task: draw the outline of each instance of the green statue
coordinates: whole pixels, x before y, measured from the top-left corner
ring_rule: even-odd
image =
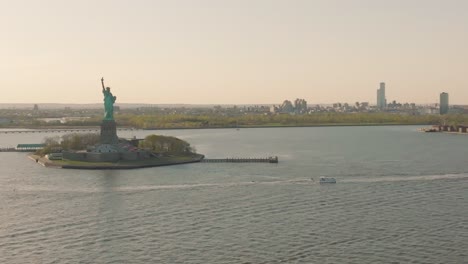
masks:
[[[110,91],[110,87],[105,87],[104,84],[104,79],[102,76],[101,80],[102,86],[102,91],[104,95],[104,103],[105,111],[104,120],[114,120],[113,113],[114,108],[113,105],[114,104],[116,100],[116,96],[113,96],[111,92]]]

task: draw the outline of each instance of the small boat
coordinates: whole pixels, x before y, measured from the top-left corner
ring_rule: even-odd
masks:
[[[336,179],[331,177],[320,177],[320,183],[336,183]]]

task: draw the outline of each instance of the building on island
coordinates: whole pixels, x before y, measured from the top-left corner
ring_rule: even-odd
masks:
[[[443,115],[448,113],[449,109],[449,100],[448,93],[444,92],[440,94],[440,114]]]
[[[385,94],[385,83],[383,82],[380,83],[380,87],[377,91],[377,108],[382,110],[385,109],[387,104]]]

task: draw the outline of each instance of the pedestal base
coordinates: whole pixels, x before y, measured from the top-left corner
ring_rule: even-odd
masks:
[[[118,139],[116,131],[116,124],[114,120],[103,120],[101,124],[100,137],[101,144],[116,144],[118,143]]]

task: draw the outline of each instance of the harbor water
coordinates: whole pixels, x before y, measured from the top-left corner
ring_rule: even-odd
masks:
[[[119,136],[140,138],[153,133],[179,137],[187,141],[208,158],[278,157],[280,163],[202,163],[131,170],[70,170],[45,168],[28,159],[25,153],[0,152],[0,263],[283,263],[468,263],[468,136],[439,133],[420,133],[417,126],[376,126],[370,127],[256,128],[248,129],[165,130],[157,131],[120,131]],[[23,143],[41,143],[44,138],[59,133],[1,134],[0,147],[8,147]],[[318,184],[321,176],[336,178],[337,184]]]

